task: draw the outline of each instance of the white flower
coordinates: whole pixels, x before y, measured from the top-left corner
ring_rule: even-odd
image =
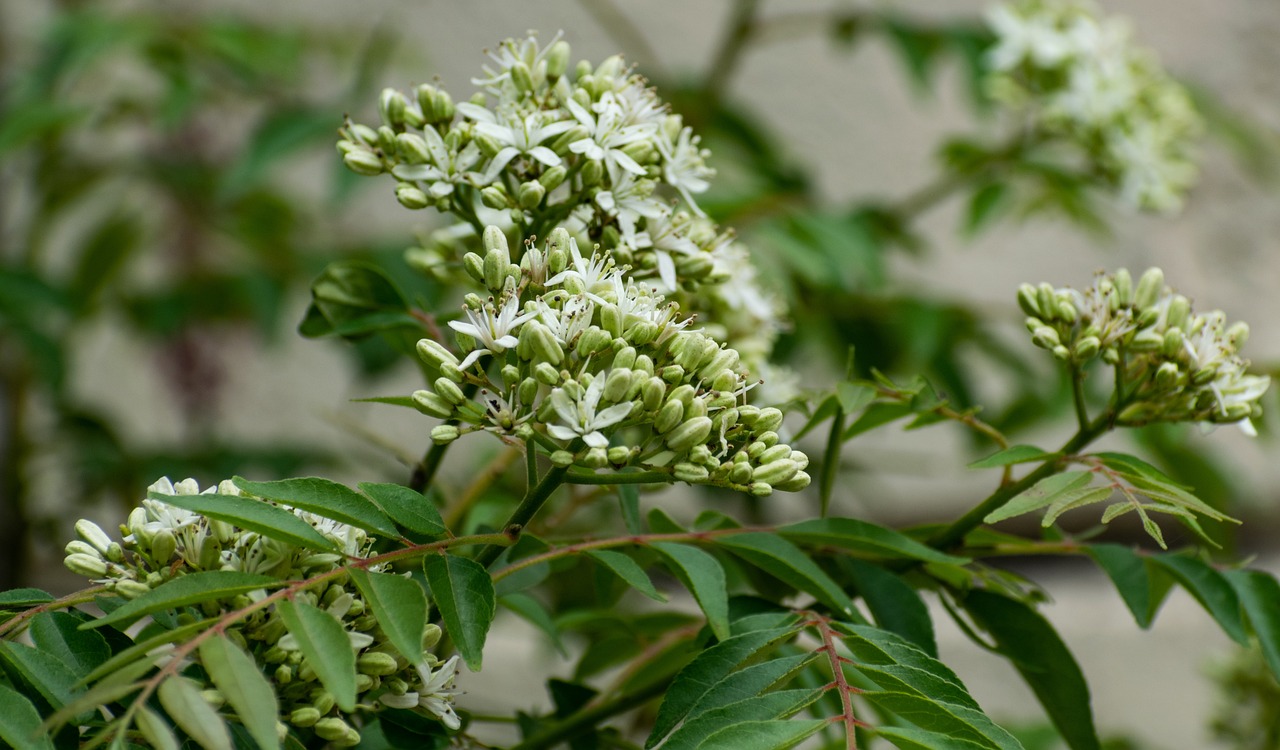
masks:
[[[638,179],[632,174],[624,172],[615,179],[610,190],[603,190],[598,192],[595,199],[597,203],[609,216],[616,217],[622,237],[630,245],[635,247],[636,225],[641,218],[656,219],[669,211],[665,203],[654,196],[654,183],[647,179]]]
[[[666,128],[660,129],[656,144],[663,157],[663,176],[666,183],[678,191],[692,210],[699,216],[706,216],[694,200],[691,193],[704,193],[709,187],[708,178],[714,176],[715,171],[705,165],[705,158],[710,154],[708,150],[699,148],[699,138],[693,134],[692,128],[686,126],[679,130],[674,142]]]
[[[539,301],[538,319],[549,329],[560,344],[568,346],[591,325],[595,309],[595,303],[585,294],[570,296],[563,300],[559,309],[554,308],[544,301]]]
[[[612,286],[613,278],[618,275],[611,258],[605,253],[593,253],[590,259],[584,258],[579,249],[575,238],[570,238],[570,264],[565,270],[546,281],[546,286],[550,287],[562,284],[571,277],[579,281],[589,297],[593,297],[597,302],[601,301],[596,293]]]
[[[530,411],[522,414],[519,401],[514,392],[510,394],[510,400],[488,389],[481,389],[478,394],[478,401],[485,406],[485,418],[496,431],[509,432],[517,426],[529,420],[534,414]]]
[[[598,373],[577,401],[573,400],[564,388],[555,388],[549,397],[557,415],[565,425],[547,425],[548,430],[553,437],[562,440],[572,440],[580,436],[589,447],[604,448],[608,446],[608,440],[600,431],[616,424],[625,419],[632,409],[632,402],[616,404],[598,412],[599,401],[603,393],[606,373]]]
[[[566,106],[576,119],[587,129],[589,137],[570,143],[569,149],[588,158],[603,161],[609,173],[611,181],[616,182],[621,171],[643,176],[646,170],[621,149],[631,144],[650,138],[657,130],[656,124],[626,124],[626,113],[623,109],[618,98],[611,92],[605,92],[592,107],[594,114],[572,99],[566,101]]]
[[[531,72],[537,70],[540,62],[544,60],[553,45],[560,39],[564,32],[559,32],[544,46],[539,48],[536,37],[532,35],[520,41],[508,39],[499,44],[496,50],[485,50],[489,57],[498,67],[497,71],[486,65],[481,67],[488,77],[472,78],[473,85],[482,87],[503,100],[514,100],[518,95],[509,70],[522,61]]]
[[[475,339],[481,346],[468,354],[460,364],[458,368],[465,370],[478,360],[484,354],[496,355],[516,346],[519,340],[512,334],[520,324],[534,317],[535,312],[518,313],[520,304],[518,297],[512,296],[503,301],[500,309],[495,309],[493,303],[486,304],[483,310],[477,311],[468,307],[463,309],[469,322],[450,321],[448,325],[455,330]]]
[[[483,156],[475,141],[468,143],[459,153],[450,150],[434,127],[428,126],[423,129],[423,138],[426,143],[429,157],[428,163],[414,165],[402,164],[393,167],[392,174],[400,180],[430,182],[426,191],[437,198],[452,194],[456,184],[467,182],[474,185],[488,184],[492,179],[469,171]]]
[[[452,706],[453,697],[461,692],[453,688],[453,682],[456,677],[459,657],[455,655],[433,672],[424,662],[416,666],[422,683],[418,690],[398,695],[391,693],[384,693],[378,700],[385,705],[395,708],[409,709],[422,706],[441,720],[448,729],[457,730],[461,723]]]
[[[493,158],[484,176],[485,182],[492,182],[506,165],[517,156],[526,155],[551,168],[561,163],[561,158],[549,148],[540,144],[548,139],[563,133],[573,127],[573,121],[565,120],[543,124],[544,112],[533,112],[522,118],[508,111],[501,121],[492,111],[470,103],[458,103],[457,110],[476,122],[476,131],[493,139],[504,147]]]
[[[696,255],[703,252],[690,238],[683,233],[682,228],[687,222],[676,223],[668,212],[646,221],[647,238],[656,258],[660,278],[666,287],[665,291],[676,291],[678,287],[673,254]]]
[[[992,69],[999,71],[1010,71],[1028,58],[1040,67],[1054,67],[1073,53],[1072,38],[1058,27],[1059,15],[1043,10],[1025,16],[1007,5],[998,5],[989,9],[986,15],[987,21],[996,35],[997,43],[988,53],[987,60]]]

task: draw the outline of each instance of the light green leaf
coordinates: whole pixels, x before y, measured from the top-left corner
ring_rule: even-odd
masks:
[[[977,711],[980,707],[969,694],[961,681],[948,667],[897,635],[879,628],[836,622],[833,627],[846,636],[843,643],[853,657],[857,669],[886,691],[912,694],[934,701]]]
[[[629,585],[648,597],[660,602],[666,602],[667,598],[656,589],[642,567],[626,554],[609,550],[594,550],[587,552],[588,556],[603,564],[616,574]]]
[[[876,734],[891,742],[900,750],[983,750],[989,747],[987,744],[954,738],[946,735],[908,727],[882,727],[876,727]]]
[[[1042,461],[1057,457],[1059,454],[1045,451],[1035,446],[1020,444],[1003,449],[993,454],[969,464],[967,468],[976,469],[995,468],[1036,461]]]
[[[1004,505],[984,517],[984,522],[990,524],[1040,509],[1053,503],[1066,493],[1086,487],[1092,480],[1094,475],[1089,471],[1078,470],[1064,472],[1050,476],[1038,482],[1032,487],[1012,498]]]
[[[474,560],[442,553],[424,557],[423,567],[433,598],[449,633],[468,667],[473,671],[480,671],[483,658],[483,647],[496,610],[496,597],[492,580],[487,570]]]
[[[143,705],[139,707],[135,720],[136,727],[155,750],[180,750],[180,745],[171,728],[159,714]]]
[[[784,750],[801,742],[827,725],[827,720],[774,720],[772,721],[748,721],[732,725],[718,731],[705,739],[697,746],[699,750]]]
[[[274,577],[230,571],[200,571],[175,578],[128,602],[106,615],[80,627],[85,628],[94,628],[117,623],[130,622],[142,616],[163,610],[179,608],[205,601],[227,598],[256,590],[283,585],[282,581]]]
[[[349,574],[370,607],[381,628],[395,648],[413,665],[423,662],[422,638],[427,621],[428,605],[424,590],[418,582],[403,576],[385,573],[371,572],[352,567]]]
[[[53,750],[54,744],[42,725],[42,720],[34,705],[26,697],[4,684],[0,684],[0,740],[16,750]]]
[[[1249,643],[1241,613],[1241,604],[1235,589],[1224,575],[1201,560],[1183,555],[1153,555],[1147,559],[1170,575],[1185,588],[1218,623],[1226,635],[1239,644],[1245,646]]]
[[[233,750],[230,735],[225,721],[201,694],[200,687],[193,681],[183,676],[172,676],[162,682],[157,690],[159,701],[172,721],[205,750]]]
[[[1129,548],[1114,544],[1100,544],[1089,545],[1086,550],[1112,581],[1139,626],[1144,629],[1149,628],[1158,609],[1171,587],[1172,580],[1163,575],[1158,576],[1152,575],[1151,566],[1146,557]]]
[[[104,637],[98,632],[81,630],[80,625],[85,621],[65,612],[44,612],[31,619],[29,631],[32,641],[39,649],[58,658],[75,674],[87,674],[111,657],[111,649]]]
[[[447,530],[440,514],[434,503],[424,495],[410,488],[397,484],[363,482],[357,487],[376,502],[394,522],[412,531],[429,536],[446,535]]]
[[[198,648],[201,663],[214,685],[222,694],[250,735],[262,750],[272,750],[280,746],[275,726],[280,712],[278,700],[270,683],[260,670],[255,660],[224,636],[218,635],[202,641]]]
[[[842,566],[849,572],[858,591],[880,628],[899,635],[932,657],[937,658],[937,650],[933,626],[927,607],[916,590],[900,577],[878,565],[858,560],[847,559],[842,561]]]
[[[1265,572],[1250,570],[1231,570],[1224,574],[1237,593],[1250,627],[1260,642],[1263,654],[1273,674],[1280,679],[1280,585],[1273,576]]]
[[[307,603],[284,600],[276,603],[276,609],[306,660],[315,672],[323,686],[332,694],[338,707],[345,712],[355,711],[356,685],[356,657],[347,632],[339,620],[327,612]]]
[[[1060,515],[1070,510],[1106,500],[1111,497],[1113,490],[1112,486],[1092,488],[1085,487],[1061,493],[1046,511],[1042,521],[1042,526],[1047,527],[1053,524]],[[1104,519],[1104,523],[1110,519]]]
[[[819,602],[837,612],[847,615],[852,609],[851,597],[809,557],[792,543],[773,533],[749,532],[721,538],[717,541],[718,545],[794,588],[814,596]]]
[[[708,624],[718,639],[723,640],[729,636],[728,600],[724,570],[715,558],[702,550],[687,545],[663,542],[649,545],[662,556],[676,577],[692,594],[707,618]]]
[[[746,660],[769,646],[798,632],[800,628],[794,626],[752,631],[723,640],[700,653],[678,673],[666,693],[645,746],[651,749],[670,733],[707,694],[716,689],[724,690],[726,682],[735,680],[734,671]]]
[[[965,597],[963,604],[980,626],[992,635],[999,650],[1009,660],[1033,691],[1071,750],[1100,750],[1101,746],[1093,720],[1088,686],[1078,665],[1065,644],[1050,623],[1025,603],[990,591],[974,590]]]
[[[849,518],[810,519],[778,528],[780,535],[793,541],[806,544],[829,546],[864,554],[963,565],[969,563],[968,559],[942,553],[899,532],[867,522]]]
[[[782,719],[792,715],[822,696],[824,689],[799,689],[778,691],[751,697],[707,711],[696,717],[689,717],[662,745],[663,750],[694,750],[705,746],[706,739],[726,728],[747,722]]]
[[[218,494],[172,495],[149,491],[148,498],[207,516],[291,545],[326,552],[333,552],[338,550],[336,543],[321,534],[312,526],[288,510],[270,504],[256,498]]]
[[[295,508],[306,511],[394,539],[400,536],[393,522],[369,499],[342,484],[318,477],[295,478],[268,482],[253,482],[236,476],[233,481],[242,490],[250,494],[278,501]]]

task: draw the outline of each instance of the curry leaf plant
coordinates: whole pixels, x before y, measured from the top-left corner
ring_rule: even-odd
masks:
[[[567,40],[509,39],[491,51],[471,97],[459,101],[435,83],[380,93],[377,124],[343,121],[337,149],[354,174],[382,179],[406,209],[436,209],[451,223],[405,253],[407,264],[436,293],[411,303],[392,270],[368,259],[339,260],[319,274],[301,333],[360,341],[377,336],[422,375],[419,387],[369,400],[414,410],[430,447],[402,483],[367,480],[354,487],[321,477],[156,480],[117,526],[79,520],[63,561],[90,586],[59,597],[34,588],[0,592],[0,741],[17,748],[639,748],[864,748],[1016,750],[1023,747],[941,658],[935,612],[1015,668],[1071,750],[1101,749],[1087,675],[1052,625],[1036,583],[994,563],[1000,556],[1080,556],[1098,563],[1141,628],[1149,627],[1171,587],[1184,587],[1234,642],[1257,645],[1269,668],[1280,668],[1276,578],[1215,554],[1216,525],[1236,519],[1142,456],[1090,447],[1104,435],[1160,424],[1235,425],[1251,436],[1270,380],[1241,356],[1248,329],[1219,312],[1198,312],[1158,271],[1102,273],[1084,290],[1044,283],[1009,290],[1009,314],[1024,314],[1030,343],[1066,381],[1076,429],[1059,447],[1019,444],[972,406],[955,403],[922,376],[856,368],[835,384],[812,372],[800,392],[773,347],[786,324],[778,298],[764,291],[748,253],[701,203],[715,175],[701,138],[621,56],[573,64]],[[1137,207],[1171,211],[1189,184],[1196,121],[1176,83],[1085,3],[1024,0],[992,11],[981,60],[986,89],[1024,120],[1018,148],[983,167],[983,178],[1022,168],[1025,149],[1078,148],[1092,161],[1079,178]],[[991,475],[991,491],[953,519],[903,530],[839,512],[857,480],[839,471],[844,448],[904,420],[908,429],[957,424],[990,450],[969,468]],[[1059,524],[1066,517],[1108,522],[1129,514],[1153,540],[1144,548]],[[495,670],[518,691],[546,689],[546,699],[485,693],[474,676]],[[535,669],[506,664],[512,637],[521,651],[559,654]],[[900,40],[917,33],[900,20],[888,26]],[[826,433],[810,459],[799,441]],[[1039,524],[991,528],[1033,513]],[[536,627],[511,636],[512,616]]]

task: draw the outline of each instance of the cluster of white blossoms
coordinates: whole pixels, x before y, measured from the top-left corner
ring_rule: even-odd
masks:
[[[1195,142],[1203,126],[1185,90],[1163,70],[1152,53],[1133,44],[1128,26],[1122,19],[1102,17],[1089,0],[1018,0],[991,8],[987,18],[997,40],[987,57],[992,72],[987,85],[993,96],[1016,112],[1026,122],[1031,139],[1062,140],[1076,145],[1088,162],[1086,172],[1096,174],[1130,206],[1161,212],[1177,211],[1197,175]]]
[[[483,235],[485,254],[467,253],[463,265],[491,296],[468,295],[462,319],[450,322],[458,347],[457,353],[438,341],[423,338],[417,349],[435,378],[430,388],[412,394],[420,411],[448,421],[432,430],[436,443],[452,441],[464,433],[485,430],[508,439],[541,445],[557,466],[577,465],[590,470],[631,468],[655,473],[663,480],[728,487],[761,495],[804,488],[809,482],[807,456],[778,441],[782,412],[745,403],[745,394],[755,385],[741,368],[739,352],[690,327],[693,319],[680,315],[679,306],[638,282],[602,248],[586,255],[565,229],[554,229],[543,250],[529,242],[518,264],[512,261],[504,232],[492,226]]]
[[[570,69],[570,46],[558,37],[541,47],[535,38],[505,41],[488,54],[493,64],[472,82],[481,89],[468,101],[457,103],[440,87],[423,83],[408,95],[389,88],[380,97],[381,124],[376,127],[347,122],[338,145],[348,167],[362,175],[390,175],[397,181],[396,196],[404,206],[416,209],[433,207],[463,222],[439,235],[453,241],[486,225],[500,226],[513,237],[545,237],[553,228],[563,227],[587,247],[602,246],[638,280],[659,287],[744,351],[753,369],[764,370],[783,315],[777,299],[760,288],[748,252],[701,211],[694,196],[707,190],[713,173],[698,137],[618,55],[595,65],[583,61]],[[456,243],[445,241],[417,253],[415,265],[446,275],[457,267]],[[792,394],[774,388],[780,403]]]
[[[352,558],[367,556],[373,543],[363,530],[297,509],[289,509],[337,546],[343,553],[319,552],[276,540],[156,499],[145,499],[130,515],[118,543],[92,521],[80,520],[75,527],[79,538],[66,545],[66,568],[91,578],[125,599],[135,598],[172,579],[200,571],[236,571],[266,575],[285,581],[301,580],[335,570]],[[421,707],[452,730],[461,724],[452,707],[453,681],[457,668],[457,656],[442,662],[429,651],[441,639],[441,629],[433,624],[426,625],[422,653],[406,659],[390,642],[358,590],[344,576],[336,582],[294,593],[292,599],[322,608],[342,624],[357,659],[357,693],[366,708],[374,701],[396,708]],[[310,732],[340,748],[360,744],[360,734],[321,683],[273,607],[255,610],[225,626],[225,635],[250,654],[270,678],[281,705],[280,731]],[[261,600],[267,593],[261,590],[204,603],[178,616],[180,621],[229,613]],[[202,492],[193,478],[174,483],[163,477],[147,489],[165,495],[246,495],[228,479]],[[225,700],[210,683],[202,692],[217,706]],[[198,663],[197,652],[188,657]]]
[[[1035,344],[1053,352],[1059,359],[1081,366],[1097,357],[1119,369],[1118,380],[1123,389],[1117,423],[1131,425],[1166,422],[1236,423],[1246,434],[1255,435],[1250,419],[1261,415],[1260,399],[1270,386],[1269,377],[1247,374],[1249,363],[1238,355],[1248,336],[1248,326],[1241,321],[1228,325],[1224,314],[1218,310],[1196,315],[1188,299],[1165,286],[1163,273],[1155,267],[1144,272],[1136,285],[1126,269],[1100,276],[1086,291],[1022,284],[1017,295]]]

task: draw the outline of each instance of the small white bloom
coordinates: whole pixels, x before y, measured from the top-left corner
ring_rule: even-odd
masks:
[[[503,301],[497,310],[492,303],[486,304],[483,310],[477,311],[468,307],[463,309],[469,322],[449,321],[449,327],[474,339],[482,346],[467,355],[459,365],[460,370],[468,368],[484,354],[496,355],[516,346],[519,341],[513,334],[520,324],[535,316],[536,312],[519,313],[520,302],[516,296],[510,296]]]
[[[461,723],[452,705],[453,697],[461,693],[452,686],[457,674],[459,656],[455,655],[441,665],[434,672],[423,662],[416,666],[422,684],[417,691],[409,691],[401,695],[385,692],[378,700],[385,705],[395,708],[409,709],[419,707],[425,708],[439,719],[451,730],[459,729]]]
[[[699,148],[699,138],[693,134],[692,128],[686,126],[679,130],[678,135],[673,141],[666,128],[660,130],[656,145],[663,158],[663,176],[666,183],[677,190],[691,209],[699,216],[706,216],[693,199],[692,194],[705,192],[709,187],[708,178],[714,176],[715,171],[706,165],[705,158],[710,154],[708,150]]]
[[[565,425],[548,425],[548,430],[553,437],[562,440],[572,440],[580,436],[589,447],[604,448],[608,446],[608,440],[600,431],[617,424],[627,417],[633,407],[630,402],[616,404],[598,412],[599,402],[604,390],[605,374],[601,373],[596,375],[577,401],[573,400],[563,387],[554,389],[549,396],[556,413]]]
[[[476,121],[476,131],[493,139],[504,147],[493,158],[484,175],[485,182],[492,182],[511,160],[519,156],[528,156],[548,167],[558,166],[561,162],[561,158],[549,148],[540,144],[548,139],[561,134],[573,127],[573,122],[568,120],[544,123],[546,115],[541,112],[534,112],[522,117],[508,111],[501,118],[487,109],[470,103],[461,103],[457,105],[458,111]]]
[[[626,114],[616,96],[611,92],[605,92],[589,111],[572,99],[566,101],[566,106],[576,119],[587,129],[589,137],[570,143],[569,149],[590,159],[601,160],[605,164],[612,182],[616,182],[621,171],[643,176],[646,170],[622,150],[627,145],[653,137],[657,129],[656,124],[626,124]]]

